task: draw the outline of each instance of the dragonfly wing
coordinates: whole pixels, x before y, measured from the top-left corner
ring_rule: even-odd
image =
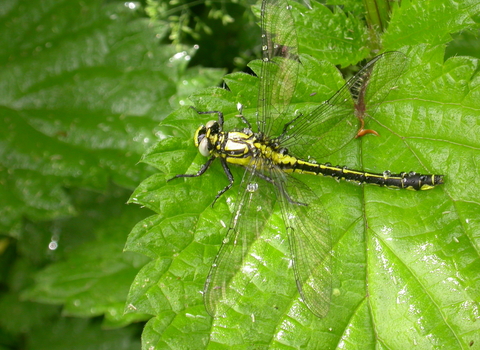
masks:
[[[309,187],[299,180],[276,169],[277,173],[279,197],[290,245],[296,282],[300,295],[307,306],[317,317],[325,317],[328,312],[331,298],[332,280],[331,272],[332,254],[332,245],[327,216],[318,198]]]
[[[408,59],[406,55],[397,51],[391,51],[378,56],[371,60],[357,75],[361,75],[361,79],[360,92],[352,83],[351,88],[352,94],[356,100],[357,106],[365,103],[368,115],[373,115],[380,104],[384,102],[389,93],[393,90],[397,88],[398,79],[405,71],[408,65]],[[361,99],[364,94],[364,100]],[[365,91],[363,95],[362,91]]]
[[[380,104],[384,101],[391,90],[396,88],[398,79],[405,70],[407,65],[407,57],[401,52],[388,52],[374,58],[353,77],[336,93],[327,101],[312,111],[301,116],[293,121],[286,132],[280,140],[281,144],[298,157],[305,159],[311,158],[320,159],[336,151],[344,146],[356,136],[360,125],[359,118],[365,118],[369,115],[372,116]]]
[[[204,289],[204,301],[207,311],[212,317],[219,316],[225,316],[227,310],[233,307],[243,288],[234,278],[236,274],[240,274],[247,270],[251,273],[256,274],[252,269],[243,269],[246,258],[252,245],[258,238],[272,213],[276,198],[273,186],[256,175],[256,168],[259,161],[257,158],[245,172],[240,186],[238,198],[226,236],[210,270]]]
[[[261,17],[263,58],[260,76],[258,103],[258,125],[259,131],[267,135],[279,135],[282,131],[285,124],[293,118],[286,113],[296,87],[299,66],[298,49],[298,44],[294,21],[291,11],[291,7],[286,0],[265,0],[262,4]]]

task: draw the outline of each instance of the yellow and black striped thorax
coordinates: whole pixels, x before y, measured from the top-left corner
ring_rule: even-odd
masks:
[[[256,135],[251,130],[247,128],[241,131],[224,132],[217,121],[209,121],[206,125],[198,128],[194,137],[195,144],[201,154],[207,156],[219,157],[223,158],[229,163],[247,166],[253,155],[254,156],[258,155],[256,145]]]
[[[413,172],[404,172],[397,174],[392,174],[388,171],[381,173],[373,173],[350,169],[343,166],[333,166],[329,163],[319,164],[306,161],[289,154],[288,149],[279,146],[277,142],[266,138],[261,133],[253,133],[248,127],[241,131],[223,132],[218,122],[210,121],[205,126],[201,126],[195,133],[195,144],[203,156],[222,157],[227,163],[248,167],[254,157],[257,163],[255,168],[262,171],[275,167],[283,172],[327,176],[338,179],[360,183],[367,183],[380,186],[414,190],[427,190],[443,183],[443,175],[424,175]]]

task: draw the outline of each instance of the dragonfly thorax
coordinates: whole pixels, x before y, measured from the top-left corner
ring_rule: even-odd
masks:
[[[208,123],[199,127],[196,131],[194,137],[195,144],[201,154],[206,157],[222,158],[229,163],[243,166],[247,166],[251,158],[264,153],[260,147],[263,139],[262,134],[254,134],[250,128],[245,128],[239,131],[223,132],[221,123],[217,121],[209,121]]]

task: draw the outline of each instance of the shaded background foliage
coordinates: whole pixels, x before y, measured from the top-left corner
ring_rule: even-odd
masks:
[[[3,44],[0,50],[0,233],[0,349],[129,349],[140,348],[141,323],[151,317],[144,314],[124,314],[125,302],[130,285],[146,258],[138,254],[122,252],[127,234],[138,221],[149,215],[148,210],[125,205],[132,191],[141,180],[154,173],[153,169],[138,162],[143,152],[161,136],[156,129],[160,121],[197,89],[219,84],[225,70],[203,68],[199,62],[206,62],[211,55],[207,50],[198,54],[192,43],[201,42],[202,37],[177,39],[174,44],[168,37],[175,20],[149,20],[145,10],[146,4],[118,1],[9,1],[3,1],[0,11],[0,36]],[[221,19],[209,19],[208,12],[212,5],[203,4],[192,9],[191,17],[208,22],[212,30],[231,35],[227,30],[220,31]],[[230,45],[230,53],[215,55],[217,67],[232,67],[233,55],[240,55],[239,42]],[[242,26],[241,15],[235,23]],[[193,56],[198,63],[189,64]]]
[[[4,0],[0,9],[0,127],[0,308],[0,349],[72,349],[123,349],[140,348],[140,336],[144,324],[152,315],[136,312],[124,313],[128,291],[139,271],[150,260],[145,255],[122,251],[128,234],[134,225],[151,214],[148,210],[125,204],[136,185],[158,171],[139,161],[143,153],[168,133],[158,124],[180,106],[190,105],[189,96],[205,87],[219,85],[226,71],[242,70],[251,59],[259,56],[259,31],[250,10],[251,2],[178,2],[148,1],[144,3],[91,0],[76,2],[58,0],[42,1]],[[457,55],[480,57],[477,24],[479,20],[478,3],[472,2],[470,16],[465,15],[465,26],[459,25],[453,41],[449,41],[445,58]],[[364,13],[358,1],[342,1],[343,9],[353,13],[351,24]],[[356,63],[354,58],[345,55],[345,61],[334,61],[343,67]],[[307,45],[314,39],[306,38],[304,53],[316,49]]]

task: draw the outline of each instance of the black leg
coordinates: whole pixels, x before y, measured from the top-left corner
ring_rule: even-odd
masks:
[[[167,180],[167,182],[168,182],[174,179],[178,178],[193,177],[197,177],[203,175],[210,166],[216,157],[212,157],[204,164],[203,164],[199,171],[195,174],[182,174],[176,175],[172,178]]]
[[[243,112],[243,105],[240,103],[238,103],[237,106],[237,108],[240,114],[236,115],[236,117],[241,118],[244,123],[246,124],[249,129],[251,129],[251,125],[248,120],[244,117]]]
[[[243,122],[247,125],[248,129],[251,129],[252,128],[250,123],[249,122],[243,115],[244,114],[239,114],[241,115],[236,115],[240,118],[241,118]]]
[[[287,131],[287,130],[292,123],[293,123],[304,114],[301,113],[289,122],[284,125],[282,133],[278,138],[280,139],[283,138]]]
[[[278,186],[274,180],[267,176],[258,172],[257,171],[256,175],[261,178],[275,186],[280,190],[287,199],[289,203],[296,205],[298,205],[307,206],[308,204],[300,202],[294,201],[289,195],[282,187]]]
[[[217,114],[218,116],[218,123],[220,127],[220,131],[222,131],[223,126],[224,122],[224,117],[222,112],[218,111],[198,111],[195,107],[191,106],[189,107],[193,109],[199,114]]]
[[[213,207],[218,198],[231,188],[234,182],[234,178],[233,175],[232,175],[227,163],[224,158],[220,158],[224,171],[229,181],[229,184],[224,188],[220,191],[219,191],[214,200],[212,204],[212,208]]]
[[[240,114],[236,115],[236,117],[240,118],[247,126],[249,129],[252,129],[250,122],[245,118],[242,112],[243,110],[243,108],[239,108],[238,111],[239,109]]]

